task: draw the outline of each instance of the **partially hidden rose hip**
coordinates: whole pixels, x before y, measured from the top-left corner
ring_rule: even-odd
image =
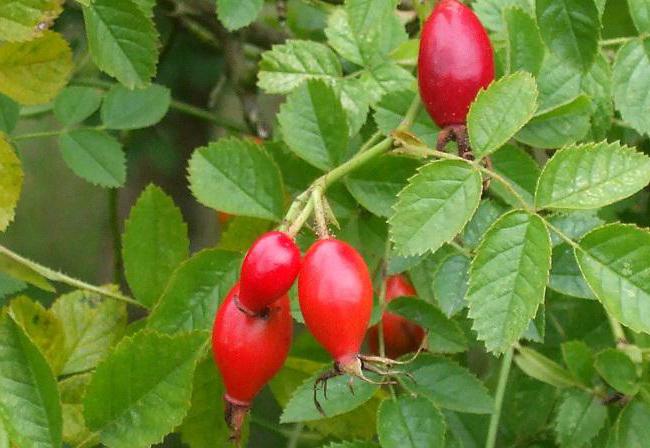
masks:
[[[479,90],[488,86],[494,80],[494,59],[493,50],[487,33],[478,18],[471,9],[457,0],[440,0],[425,23],[421,35],[418,63],[418,79],[420,95],[426,109],[437,125],[444,129],[439,138],[444,144],[455,135],[455,139],[466,138],[465,124],[468,111]]]
[[[289,351],[292,337],[293,325],[290,313],[290,302],[286,295],[282,296],[269,307],[262,316],[251,316],[244,313],[237,307],[235,300],[240,288],[238,283],[230,291],[218,311],[214,322],[212,334],[212,347],[214,358],[225,384],[226,420],[232,432],[232,440],[238,440],[243,421],[253,399],[264,386],[281,368],[285,361]]]
[[[316,389],[320,382],[324,383],[324,389],[328,379],[343,374],[348,374],[370,382],[374,382],[366,377],[361,370],[368,370],[382,374],[390,374],[373,366],[373,362],[385,360],[374,357],[367,357],[359,353],[370,319],[373,301],[372,286],[367,266],[362,257],[355,249],[346,243],[335,239],[324,239],[315,243],[305,255],[298,280],[299,303],[306,325],[315,338],[330,354],[334,360],[334,369],[320,377],[314,385],[314,401],[319,411],[324,413],[316,398]],[[390,364],[390,360],[386,360],[385,364]]]
[[[417,351],[420,347],[425,334],[424,330],[418,325],[401,316],[386,311],[382,317],[381,323],[370,328],[368,332],[368,342],[370,349],[373,354],[379,354],[379,338],[378,325],[383,325],[383,336],[386,356],[390,358],[397,358],[405,354]],[[386,279],[386,285],[385,300],[387,303],[398,297],[416,297],[416,292],[405,276],[401,274],[390,276]]]
[[[289,291],[300,269],[301,256],[300,251],[292,238],[285,233],[278,231],[273,231],[266,233],[256,240],[249,250],[242,265],[240,280],[240,290],[238,301],[241,308],[251,314],[259,313]]]

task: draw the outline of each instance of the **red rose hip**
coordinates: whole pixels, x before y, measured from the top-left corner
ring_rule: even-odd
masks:
[[[242,312],[237,306],[234,300],[239,291],[238,283],[230,291],[217,312],[212,331],[212,347],[214,358],[225,384],[226,419],[233,432],[233,438],[237,439],[243,420],[252,400],[263,387],[282,367],[290,349],[293,327],[288,296],[284,295],[266,310],[264,316],[250,316]]]
[[[494,78],[494,62],[493,51],[486,31],[472,10],[457,0],[440,0],[425,23],[422,31],[418,63],[418,78],[420,94],[427,111],[439,127],[464,124],[469,107],[479,90],[488,86]]]
[[[356,359],[368,325],[372,308],[372,284],[365,261],[353,247],[337,239],[323,239],[313,244],[304,258],[298,281],[299,302],[306,325],[316,339],[331,355],[338,364],[346,364]]]
[[[256,240],[249,250],[242,265],[240,281],[239,305],[252,313],[259,313],[289,291],[300,269],[301,254],[299,249],[292,238],[283,232],[273,231],[264,234]]]
[[[418,325],[408,320],[403,317],[386,311],[382,317],[383,334],[385,351],[387,357],[395,359],[405,354],[418,350],[425,335],[424,330]],[[385,301],[389,302],[398,297],[415,297],[416,292],[412,286],[403,275],[389,276],[386,280],[386,290]],[[379,354],[379,345],[378,326],[373,326],[368,332],[368,341],[371,352],[375,354]]]

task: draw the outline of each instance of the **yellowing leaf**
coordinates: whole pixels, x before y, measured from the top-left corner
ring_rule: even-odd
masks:
[[[19,198],[22,187],[23,179],[23,173],[20,161],[11,146],[4,138],[2,133],[0,133],[0,231],[4,231],[7,227],[14,217],[14,210]]]
[[[26,41],[42,35],[43,31],[49,27],[62,11],[62,6],[63,0],[0,0],[0,40],[11,41]]]
[[[25,105],[29,105],[45,103],[53,99],[66,84],[72,69],[72,55],[69,45],[60,34],[49,31],[38,38],[29,42],[0,44],[0,92]]]

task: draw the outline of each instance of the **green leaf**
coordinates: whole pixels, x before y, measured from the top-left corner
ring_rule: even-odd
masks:
[[[66,84],[73,68],[71,48],[60,34],[47,30],[42,36],[28,42],[12,43],[0,43],[0,91],[14,100],[22,104],[29,105],[45,103],[56,97],[59,92]]]
[[[62,425],[61,406],[55,378],[44,357],[29,338],[7,313],[0,313],[0,412],[5,428],[11,441],[22,448],[57,448],[61,446],[62,434]]]
[[[541,68],[546,51],[540,33],[539,29],[534,19],[523,10],[515,7],[504,10],[504,20],[507,26],[508,42],[508,50],[509,72],[515,72],[521,70],[537,75]]]
[[[375,108],[374,119],[377,124],[378,129],[387,136],[399,126],[404,118],[410,105],[415,97],[415,93],[411,90],[402,90],[404,91],[391,92],[384,95],[379,103]],[[435,146],[439,129],[434,123],[424,108],[420,108],[409,130],[412,133],[429,146]]]
[[[53,286],[47,280],[43,273],[25,265],[24,263],[17,261],[13,258],[3,254],[0,254],[0,271],[7,274],[15,279],[26,282],[48,292],[54,292],[55,290]]]
[[[593,396],[589,393],[581,390],[571,390],[566,392],[559,407],[554,426],[557,442],[563,447],[580,447],[587,446],[589,443],[598,433],[605,424],[607,419],[607,409],[598,398]]]
[[[507,180],[512,187],[527,204],[532,205],[534,201],[534,196],[538,178],[540,174],[540,168],[536,161],[525,151],[513,145],[506,145],[491,156],[492,165],[492,169]],[[493,180],[490,184],[490,191],[499,197],[505,202],[514,207],[522,207],[521,201],[508,189],[500,182]]]
[[[88,387],[84,402],[84,416],[90,429],[99,433],[101,442],[111,447],[146,447],[162,441],[163,437],[181,423],[190,405],[193,375],[199,354],[206,340],[204,333],[183,334],[172,337],[145,331],[122,340],[108,358],[98,366]],[[105,405],[110,399],[110,406]]]
[[[579,268],[573,249],[568,243],[564,243],[553,248],[552,267],[548,286],[552,289],[568,296],[590,299],[594,298],[593,294],[586,283]]]
[[[602,142],[568,147],[556,152],[554,156],[546,165],[539,179],[535,198],[536,206],[543,208],[576,209],[598,208],[618,201],[632,195],[650,183],[650,158],[628,147],[615,143]]]
[[[453,316],[463,309],[466,305],[465,298],[469,277],[470,259],[463,255],[452,255],[444,260],[440,265],[436,271],[433,280],[433,290],[435,298],[443,312],[449,317]]]
[[[639,380],[635,364],[632,361],[626,354],[616,349],[610,348],[597,353],[594,366],[602,378],[615,389],[620,392],[627,395],[633,395],[637,393],[639,389]]]
[[[591,123],[591,139],[596,140],[601,140],[605,139],[612,125],[612,120],[614,113],[614,107],[612,97],[612,70],[608,61],[602,53],[599,53],[590,71],[582,76],[582,90],[590,97],[592,106]]]
[[[340,63],[333,51],[323,44],[311,41],[297,40],[287,40],[284,44],[273,46],[271,51],[264,52],[259,65],[258,80],[258,86],[266,92],[280,94],[289,92],[308,79],[321,79],[331,84],[343,75]]]
[[[4,134],[0,133],[0,232],[4,231],[13,220],[15,215],[15,208],[20,197],[23,183],[23,172],[20,160],[17,156],[14,149],[5,138]]]
[[[54,114],[58,121],[67,126],[80,123],[89,117],[98,110],[102,101],[102,91],[91,87],[75,86],[70,86],[63,89],[54,102]]]
[[[19,119],[20,107],[15,101],[5,95],[0,94],[0,132],[11,133],[14,129]]]
[[[91,433],[86,426],[83,416],[83,398],[88,384],[91,378],[91,374],[87,373],[71,376],[62,380],[58,384],[61,398],[63,419],[63,443],[73,446],[78,446],[87,441],[91,444],[98,444],[97,436]]]
[[[271,221],[241,216],[235,216],[228,221],[224,230],[223,226],[219,241],[218,248],[226,251],[239,252],[244,252],[264,233],[272,229],[273,225]]]
[[[432,352],[445,353],[455,353],[467,350],[467,340],[460,326],[454,321],[448,319],[441,311],[437,309],[430,303],[410,297],[404,297],[392,300],[388,306],[388,310],[418,324],[427,330],[428,336],[428,350]]]
[[[419,448],[442,447],[445,439],[445,426],[444,417],[436,407],[428,399],[403,396],[395,400],[388,399],[383,401],[378,411],[377,420],[377,425],[379,440],[383,448]]]
[[[586,233],[606,223],[600,218],[595,210],[588,211],[573,211],[552,216],[549,221],[553,226],[558,229],[566,236],[575,240],[580,239]],[[553,246],[564,243],[564,239],[552,231],[551,238]]]
[[[477,247],[483,235],[487,230],[507,209],[498,202],[488,198],[482,200],[475,214],[465,228],[462,237],[464,245],[472,249]]]
[[[425,354],[421,354],[416,360],[403,367],[413,375],[413,380],[407,377],[401,377],[400,380],[403,386],[413,393],[426,397],[439,407],[460,412],[482,414],[489,414],[493,412],[493,401],[484,385],[467,369],[447,359]]]
[[[575,379],[581,382],[583,385],[590,386],[595,373],[594,364],[594,357],[588,345],[580,340],[575,340],[562,343],[561,347],[563,359],[565,364]]]
[[[56,314],[46,309],[39,303],[32,300],[25,296],[19,296],[11,301],[8,307],[9,313],[14,322],[20,326],[24,332],[36,346],[47,361],[54,375],[58,376],[61,372],[65,359],[63,353],[65,336],[62,323]]]
[[[614,448],[643,448],[647,443],[650,438],[650,405],[638,400],[633,400],[620,412],[614,431],[614,438],[617,443]]]
[[[368,69],[362,72],[361,78],[361,82],[371,99],[371,104],[375,103],[381,99],[383,95],[398,91],[406,90],[411,88],[415,80],[412,74],[407,70],[392,62],[387,61]]]
[[[104,298],[96,294],[84,291],[76,291],[60,296],[52,306],[51,311],[60,320],[65,337],[62,353],[64,363],[60,374],[65,375],[75,374],[93,369],[108,354],[110,350],[124,334],[126,328],[127,316],[125,304],[109,298]]]
[[[598,10],[593,0],[536,0],[536,16],[543,39],[549,47],[556,55],[569,63],[586,71],[592,64],[598,49],[598,40],[600,36],[600,20]]]
[[[8,296],[15,294],[27,288],[27,284],[25,282],[21,281],[1,272],[0,273],[0,306],[4,305],[3,304],[3,299]]]
[[[338,82],[333,86],[335,90],[339,95],[341,104],[346,113],[349,135],[353,136],[357,135],[366,121],[369,110],[370,96],[365,90],[364,86],[360,80],[356,78],[347,78]]]
[[[94,185],[114,188],[122,186],[126,180],[126,158],[120,142],[105,132],[92,129],[77,129],[60,135],[58,141],[62,156],[69,168],[76,174]]]
[[[646,0],[628,0],[628,5],[630,14],[635,26],[640,34],[646,33],[650,33],[650,1]]]
[[[372,442],[360,441],[345,441],[341,442],[334,442],[322,447],[325,448],[377,448],[378,446]]]
[[[430,163],[419,169],[418,173],[410,179],[409,184],[400,192],[398,201],[394,207],[395,212],[389,221],[391,238],[403,255],[415,255],[436,250],[446,242],[451,241],[463,228],[472,216],[478,206],[482,190],[481,175],[467,162],[442,160]]]
[[[351,0],[345,3],[344,9],[337,9],[330,15],[325,33],[331,46],[344,58],[358,65],[370,67],[382,62],[387,55],[396,47],[407,40],[407,35],[395,12],[396,2],[392,0]]]
[[[136,298],[147,307],[152,307],[159,299],[172,273],[180,263],[187,258],[189,251],[187,228],[180,211],[175,205],[172,199],[159,188],[150,184],[142,193],[133,207],[125,224],[122,246],[126,278]]]
[[[130,90],[116,83],[107,93],[101,109],[101,118],[104,125],[110,129],[137,129],[152,126],[159,122],[166,115],[171,103],[171,95],[169,89],[157,84],[153,84],[143,89]]]
[[[613,69],[614,98],[616,107],[620,112],[623,120],[628,123],[641,134],[650,134],[650,115],[646,114],[650,99],[650,59],[641,41],[631,41],[620,48],[617,54]]]
[[[517,133],[533,116],[536,109],[537,89],[534,78],[527,72],[517,72],[493,83],[485,90],[479,92],[469,111],[467,121],[468,131],[472,149],[478,158],[484,157],[498,149]]]
[[[282,181],[279,170],[272,159],[262,148],[247,140],[240,140],[233,138],[226,138],[195,150],[189,163],[189,180],[192,193],[202,204],[230,214],[241,215],[273,220],[279,220],[283,210],[284,194]]]
[[[223,401],[224,387],[217,371],[214,361],[210,357],[198,364],[194,376],[191,402],[191,406],[180,428],[181,439],[191,448],[203,448],[226,447],[229,443],[229,430],[223,417]]]
[[[473,10],[479,18],[482,24],[489,30],[498,33],[506,32],[506,24],[504,16],[504,11],[509,8],[513,7],[517,7],[530,14],[535,12],[531,7],[532,3],[528,0],[476,0],[472,5]]]
[[[364,404],[345,414],[314,421],[304,422],[307,428],[315,430],[324,435],[340,438],[349,438],[372,439],[376,436],[375,426],[367,423],[375,419],[380,401],[380,397],[386,396],[380,392]],[[280,372],[269,383],[273,395],[281,407],[285,407],[291,398],[297,384],[301,384],[316,372],[322,369],[323,364],[306,359],[289,356]],[[311,345],[302,350],[309,350],[309,355],[313,355],[314,348],[318,344],[310,337]],[[325,359],[329,359],[329,355],[325,354]]]
[[[591,103],[587,95],[580,95],[570,102],[544,113],[537,115],[517,134],[516,139],[525,144],[539,148],[555,148],[576,142],[585,136],[590,126]]]
[[[387,217],[392,214],[392,208],[397,199],[397,195],[404,187],[409,179],[420,165],[418,161],[408,157],[388,156],[383,156],[370,161],[348,175],[345,182],[348,190],[357,201],[368,210],[378,216]]]
[[[264,0],[217,0],[217,15],[222,24],[230,31],[245,27],[255,20],[263,6]]]
[[[650,333],[650,233],[632,226],[620,224],[610,224],[590,232],[580,242],[580,249],[575,250],[579,265],[588,284],[611,316],[623,324],[638,332]]]
[[[150,315],[148,319],[148,327],[161,332],[173,334],[181,331],[207,330],[211,328],[218,305],[235,283],[239,275],[240,256],[236,253],[213,249],[202,251],[194,255],[174,271],[162,296]]]
[[[324,371],[320,371],[306,379],[293,393],[285,407],[280,418],[280,423],[287,423],[318,420],[335,416],[348,412],[360,406],[372,398],[378,390],[378,386],[344,375],[328,380],[327,389],[327,398],[324,397],[322,388],[317,391],[317,398],[325,413],[326,417],[319,413],[314,404],[313,387],[315,381]],[[351,393],[348,384],[350,380],[355,394]]]
[[[83,7],[84,18],[89,49],[94,62],[101,70],[114,77],[128,88],[143,87],[147,86],[155,73],[158,54],[158,38],[156,30],[152,21],[137,4],[130,0],[93,0],[89,6]]]
[[[537,114],[541,114],[549,111],[561,105],[568,103],[581,93],[581,83],[583,76],[582,72],[577,68],[563,62],[563,60],[551,53],[547,53],[540,71],[536,77],[539,93]]]
[[[516,355],[514,359],[518,367],[529,376],[538,380],[549,384],[558,388],[564,388],[577,386],[578,384],[572,375],[552,360],[532,349],[525,347],[518,347]]]
[[[0,4],[0,40],[11,41],[28,41],[41,36],[43,33],[42,25],[50,26],[63,10],[62,6],[63,0],[33,0],[27,1],[3,0]]]
[[[468,290],[466,299],[469,304],[469,315],[474,321],[472,328],[478,333],[478,339],[484,341],[489,352],[504,352],[519,339],[537,313],[538,306],[544,301],[545,288],[548,280],[551,258],[551,246],[549,234],[544,223],[538,216],[522,211],[515,210],[504,215],[488,230],[477,250],[477,254],[470,269]]]
[[[286,103],[281,106],[278,118],[284,140],[294,153],[312,165],[323,170],[331,169],[337,166],[343,161],[348,145],[348,135],[347,118],[339,100],[333,90],[322,81],[311,80],[294,90],[288,97]]]

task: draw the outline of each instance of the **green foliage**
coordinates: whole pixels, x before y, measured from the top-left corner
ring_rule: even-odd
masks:
[[[437,161],[420,168],[417,174],[410,179],[408,185],[399,193],[397,202],[394,208],[395,212],[389,221],[391,238],[403,255],[415,255],[430,251],[435,251],[461,231],[474,213],[479,203],[481,191],[481,174],[467,163],[458,161]]]
[[[120,187],[126,182],[126,159],[121,145],[119,141],[105,132],[91,129],[77,129],[59,136],[59,145],[63,159],[75,174],[94,184],[106,187]]]
[[[188,410],[192,387],[193,374],[201,348],[205,342],[205,336],[199,333],[165,336],[150,332],[141,332],[132,337],[125,338],[97,368],[88,387],[84,401],[84,417],[90,429],[99,433],[101,442],[112,447],[146,447],[158,442],[170,431],[181,423]],[[111,407],[105,407],[104,400],[111,396]]]
[[[27,448],[41,446],[54,448],[61,446],[62,432],[62,422],[61,407],[55,378],[46,360],[35,345],[8,313],[4,312],[0,315],[0,403],[0,413],[5,429],[12,441]]]
[[[443,416],[430,401],[424,398],[416,398],[404,397],[396,400],[386,400],[382,402],[378,412],[377,423],[379,439],[382,447],[389,448],[410,447],[408,448],[443,446],[445,431],[445,425]]]
[[[650,220],[649,216],[650,150],[650,2],[646,0],[465,0],[483,23],[495,53],[496,78],[471,103],[466,123],[468,142],[437,142],[448,133],[433,123],[416,90],[422,26],[435,2],[385,0],[289,1],[0,0],[0,331],[0,448],[69,447],[227,446],[231,434],[224,419],[225,386],[210,353],[210,329],[219,305],[238,279],[244,253],[263,232],[279,229],[293,235],[304,254],[321,232],[350,243],[364,257],[371,277],[374,307],[370,325],[378,325],[384,311],[425,328],[427,350],[392,363],[362,356],[365,376],[385,387],[343,374],[315,392],[326,416],[314,404],[314,381],[331,366],[331,358],[304,327],[295,285],[290,291],[295,332],[290,354],[278,373],[256,397],[243,425],[243,445],[342,448],[572,447],[645,448],[650,438]],[[401,274],[414,286],[417,296],[380,303],[385,276]],[[347,336],[337,316],[327,316],[338,339]],[[458,36],[446,51],[462,50],[470,34]],[[399,320],[385,331],[401,331]],[[366,341],[359,354],[369,355]]]
[[[131,211],[129,218],[125,224],[125,231],[123,237],[123,252],[126,276],[130,286],[137,299],[147,307],[151,307],[158,302],[169,277],[179,264],[187,258],[189,249],[189,243],[187,235],[187,228],[180,211],[175,205],[172,199],[156,186],[150,185],[142,193]]]
[[[279,170],[268,154],[251,142],[237,139],[226,139],[195,150],[189,164],[189,180],[193,193],[201,203],[218,210],[228,213],[274,220],[279,220],[283,206],[283,185]]]

